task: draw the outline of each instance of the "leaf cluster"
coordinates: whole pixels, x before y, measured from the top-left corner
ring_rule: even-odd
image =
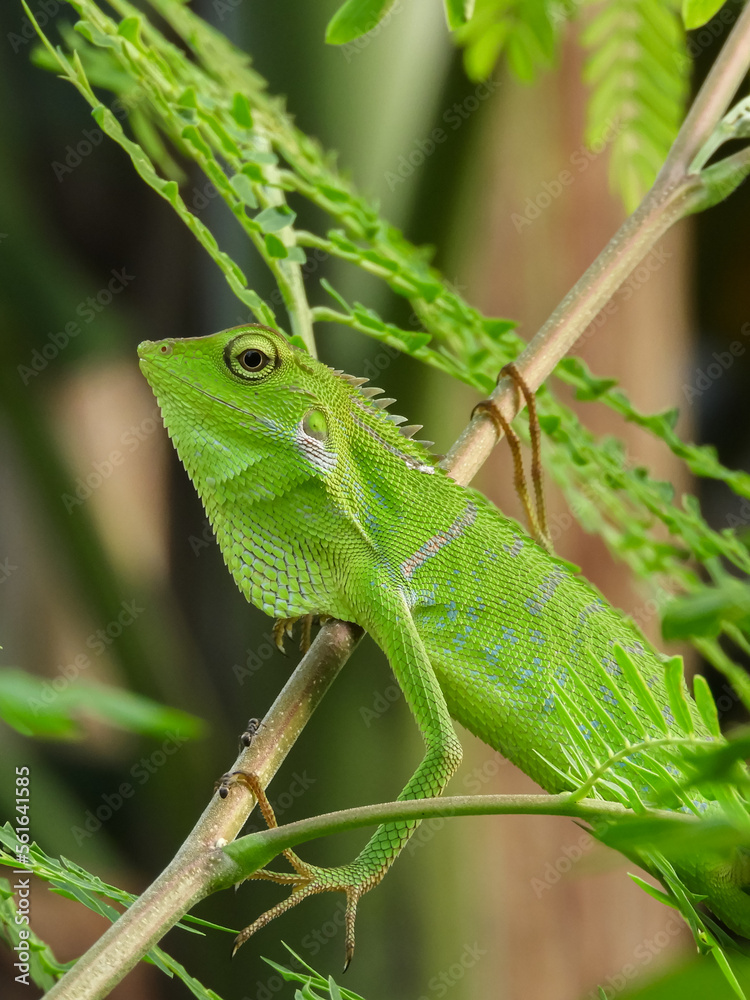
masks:
[[[121,688],[79,681],[73,686],[62,676],[51,681],[18,669],[4,668],[0,670],[0,718],[23,736],[60,739],[76,739],[83,735],[82,719],[87,718],[102,721],[134,733],[152,736],[163,736],[171,732],[191,739],[200,735],[203,728],[202,720],[177,709],[158,704],[150,699]]]
[[[555,711],[567,737],[564,753],[569,766],[566,772],[555,768],[571,790],[571,800],[595,797],[621,802],[630,812],[621,817],[604,816],[593,824],[593,833],[601,842],[631,858],[660,880],[665,890],[658,889],[638,876],[630,876],[647,894],[678,910],[690,928],[700,952],[712,955],[737,997],[745,996],[731,969],[726,953],[737,945],[715,921],[699,908],[703,898],[688,890],[675,868],[681,858],[723,856],[738,848],[745,849],[750,835],[750,781],[744,762],[750,754],[750,736],[747,731],[735,734],[727,743],[722,738],[715,704],[704,677],[695,677],[695,704],[688,701],[681,657],[666,660],[664,675],[669,711],[661,709],[628,652],[616,646],[615,655],[620,675],[607,671],[593,655],[590,663],[600,674],[601,690],[607,690],[619,702],[625,726],[571,669],[566,670],[564,685],[556,680]],[[638,713],[630,709],[631,691],[637,696]],[[701,821],[696,824],[682,821],[686,813]]]

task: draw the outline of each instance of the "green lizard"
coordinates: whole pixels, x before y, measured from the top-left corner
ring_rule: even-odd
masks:
[[[644,738],[718,739],[718,729],[683,689],[682,711],[672,710],[664,677],[665,663],[630,620],[611,607],[573,567],[550,554],[477,491],[460,486],[438,467],[423,445],[410,438],[417,428],[402,428],[364,381],[329,369],[266,327],[249,325],[202,338],[145,342],[139,346],[140,364],[157,397],[168,433],[204,504],[228,568],[247,600],[282,622],[310,615],[328,615],[365,627],[384,651],[425,740],[426,755],[399,797],[409,799],[439,795],[460,762],[462,752],[450,716],[507,757],[551,793],[575,788],[569,777],[572,748],[599,763],[611,723],[634,745]],[[347,965],[354,947],[354,920],[358,898],[381,880],[415,829],[416,822],[381,825],[354,862],[331,871],[306,865],[289,852],[297,874],[268,876],[293,885],[292,895],[246,928],[239,941],[306,896],[326,890],[343,890],[347,897],[346,943]],[[679,862],[678,874],[733,930],[750,935],[750,873],[745,852],[736,849],[724,855]],[[591,793],[617,799],[617,776],[642,784],[642,773],[630,757],[623,755]],[[568,716],[576,719],[583,738],[574,749],[558,705],[569,690]],[[717,806],[695,796],[695,812]],[[660,760],[675,773],[667,749]]]

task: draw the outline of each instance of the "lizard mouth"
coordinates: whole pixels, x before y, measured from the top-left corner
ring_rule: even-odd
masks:
[[[187,386],[192,390],[224,406],[253,419],[258,419],[254,413],[208,391],[198,384],[179,375],[168,368],[160,368],[156,369],[162,374]],[[147,369],[152,370],[156,367],[154,363],[155,359],[147,355],[141,355],[138,363],[145,375]],[[139,346],[139,354],[142,346],[153,343],[148,341]]]

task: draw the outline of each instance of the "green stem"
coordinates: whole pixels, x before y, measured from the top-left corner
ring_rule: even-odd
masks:
[[[570,792],[556,795],[543,794],[446,796],[438,799],[396,801],[332,812],[241,837],[221,849],[221,853],[230,859],[237,867],[219,872],[214,889],[227,888],[263,867],[284,850],[321,837],[388,822],[480,815],[532,815],[565,816],[594,823],[633,815],[632,811],[618,802],[599,799],[574,798]],[[681,824],[701,822],[690,814],[651,809],[639,814],[640,818],[660,819]]]
[[[694,158],[709,139],[746,75],[750,61],[750,4],[746,3],[743,9],[697,95],[673,144],[655,184],[667,187],[677,184]]]
[[[693,211],[698,212],[724,201],[745,179],[750,173],[750,146],[726,157],[704,169],[701,174],[703,185],[700,201],[695,205]]]
[[[308,351],[313,357],[317,357],[317,352],[313,324],[313,319],[305,288],[300,265],[294,262],[270,257],[262,246],[259,250],[271,269],[280,291],[289,317],[292,334],[302,338]],[[286,205],[286,199],[281,188],[274,185],[279,183],[280,170],[276,167],[267,166],[268,177],[273,183],[263,188],[264,204],[276,206]],[[299,244],[298,235],[294,234],[289,226],[278,234],[287,248]],[[272,144],[268,141],[268,151],[272,151]]]

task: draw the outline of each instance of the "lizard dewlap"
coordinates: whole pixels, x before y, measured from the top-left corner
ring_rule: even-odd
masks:
[[[170,437],[203,502],[229,570],[248,601],[280,620],[322,614],[354,622],[368,630],[385,652],[424,737],[427,754],[400,796],[408,799],[439,795],[462,758],[451,716],[511,760],[551,793],[574,789],[571,759],[592,770],[623,747],[612,742],[613,730],[634,744],[646,738],[690,737],[697,741],[716,739],[681,681],[679,703],[670,702],[665,682],[665,662],[636,628],[566,563],[550,555],[482,495],[451,480],[413,435],[417,427],[402,428],[364,381],[333,370],[293,347],[277,332],[252,324],[202,338],[143,343],[139,348],[141,367],[156,396]],[[333,871],[307,866],[290,898],[249,927],[248,934],[293,903],[313,893],[335,888],[348,894],[347,955],[353,947],[354,912],[358,898],[381,879],[415,829],[415,822],[381,826],[355,861]],[[744,852],[727,849],[726,854],[674,862],[679,875],[733,929],[750,935],[750,875]],[[642,787],[644,770],[635,754],[618,760],[588,794],[620,801],[618,781]],[[675,774],[675,758],[666,747],[650,759]],[[717,805],[695,793],[689,807],[710,814]]]

